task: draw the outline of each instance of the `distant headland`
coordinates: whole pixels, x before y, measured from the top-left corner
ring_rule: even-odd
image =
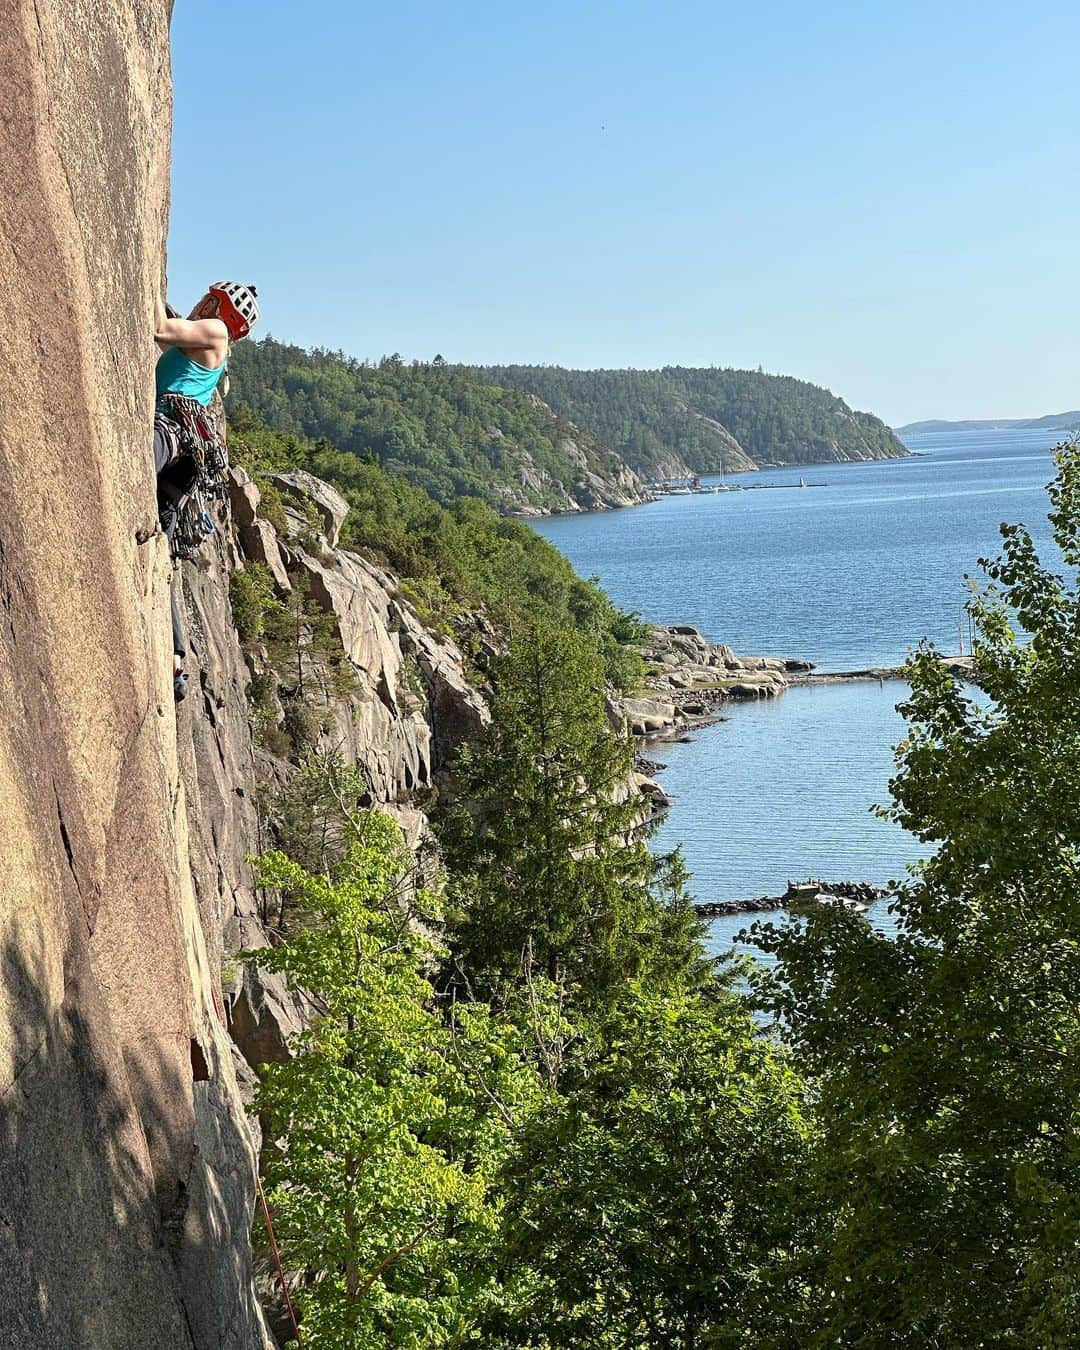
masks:
[[[902,437],[908,434],[1001,430],[1009,429],[1026,430],[1040,429],[1070,431],[1080,428],[1080,409],[1036,418],[1016,419],[935,420],[916,421],[893,429],[898,436]]]

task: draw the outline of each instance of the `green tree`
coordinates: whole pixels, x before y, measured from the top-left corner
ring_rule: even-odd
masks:
[[[982,565],[990,579],[971,600],[981,697],[970,695],[927,648],[909,663],[908,733],[899,747],[891,816],[937,849],[901,887],[894,908],[900,928],[895,942],[841,911],[812,915],[804,931],[765,928],[761,942],[779,957],[779,971],[763,992],[812,1082],[822,1143],[814,1167],[822,1211],[835,1217],[810,1277],[820,1292],[819,1315],[800,1343],[811,1345],[1062,1347],[1075,1345],[1080,1305],[1080,677],[1080,600],[1073,571],[1080,562],[1080,457],[1074,445],[1060,451],[1049,520],[1071,576],[1057,576],[1041,564],[1025,529],[1002,525],[1003,555]]]
[[[370,785],[363,768],[346,763],[339,754],[310,750],[304,755],[296,769],[268,800],[266,807],[280,851],[309,872],[330,877],[342,861],[372,800]]]
[[[278,603],[275,596],[273,576],[265,565],[257,562],[235,570],[229,575],[229,593],[234,625],[241,644],[246,648],[258,643],[264,636],[266,615],[275,609]]]
[[[452,891],[458,905],[452,945],[455,958],[475,990],[488,994],[517,979],[525,966],[551,980],[594,992],[647,969],[660,982],[677,978],[700,962],[699,925],[682,890],[661,904],[653,890],[664,872],[647,850],[648,807],[630,786],[634,758],[631,743],[611,729],[606,702],[603,664],[593,644],[581,633],[529,624],[515,631],[508,654],[493,663],[492,723],[482,739],[462,750],[456,766],[457,800],[441,822],[440,832],[453,878]]]
[[[795,1344],[789,1333],[800,1323],[802,1290],[786,1278],[800,1241],[806,1241],[800,1174],[808,1153],[799,1082],[758,1030],[742,1003],[728,992],[658,994],[642,982],[630,982],[610,1005],[586,1021],[561,1073],[560,1093],[530,1117],[502,1177],[508,1196],[504,1219],[505,1267],[518,1295],[504,1333],[509,1344],[550,1347],[736,1347]]]
[[[284,693],[302,700],[318,692],[325,696],[332,692],[345,695],[354,684],[351,668],[343,651],[335,615],[321,606],[312,596],[310,579],[299,577],[285,598],[266,609],[263,619],[263,635],[275,668],[288,686]]]
[[[268,1123],[263,1161],[277,1234],[287,1268],[307,1276],[298,1294],[305,1344],[339,1350],[370,1346],[430,1347],[459,1345],[471,1339],[471,1328],[503,1298],[494,1278],[492,1245],[499,1221],[484,1172],[499,1165],[514,1111],[528,1100],[533,1079],[507,1043],[508,1029],[492,1028],[479,1011],[450,1029],[434,1007],[433,989],[420,970],[431,953],[404,901],[413,864],[396,824],[372,813],[363,822],[333,878],[313,876],[278,852],[259,860],[260,883],[287,891],[309,919],[306,927],[284,944],[251,955],[304,988],[317,1012],[311,1027],[294,1039],[290,1061],[265,1067],[256,1103]]]

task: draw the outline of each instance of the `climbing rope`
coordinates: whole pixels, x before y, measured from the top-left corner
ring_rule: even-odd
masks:
[[[302,1350],[302,1341],[297,1320],[290,1296],[267,1202],[260,1178],[256,1173],[257,1188],[263,1216],[275,1262],[279,1281],[297,1345]]]

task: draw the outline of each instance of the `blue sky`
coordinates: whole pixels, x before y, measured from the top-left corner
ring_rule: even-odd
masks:
[[[1080,407],[1080,337],[1075,316],[1080,285],[1080,150],[1074,89],[1080,18],[1076,1],[968,3],[696,0],[507,4],[406,1],[393,5],[177,0],[173,23],[175,107],[170,299],[185,308],[218,276],[257,282],[268,332],[284,340],[343,349],[358,356],[549,362],[574,366],[757,365],[818,381],[896,425],[919,417],[1028,416]]]

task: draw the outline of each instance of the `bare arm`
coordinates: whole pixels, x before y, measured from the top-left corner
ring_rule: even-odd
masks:
[[[222,320],[215,318],[196,319],[168,318],[161,314],[157,317],[155,336],[155,342],[162,348],[176,346],[183,349],[206,350],[223,350],[228,341],[228,330]]]

